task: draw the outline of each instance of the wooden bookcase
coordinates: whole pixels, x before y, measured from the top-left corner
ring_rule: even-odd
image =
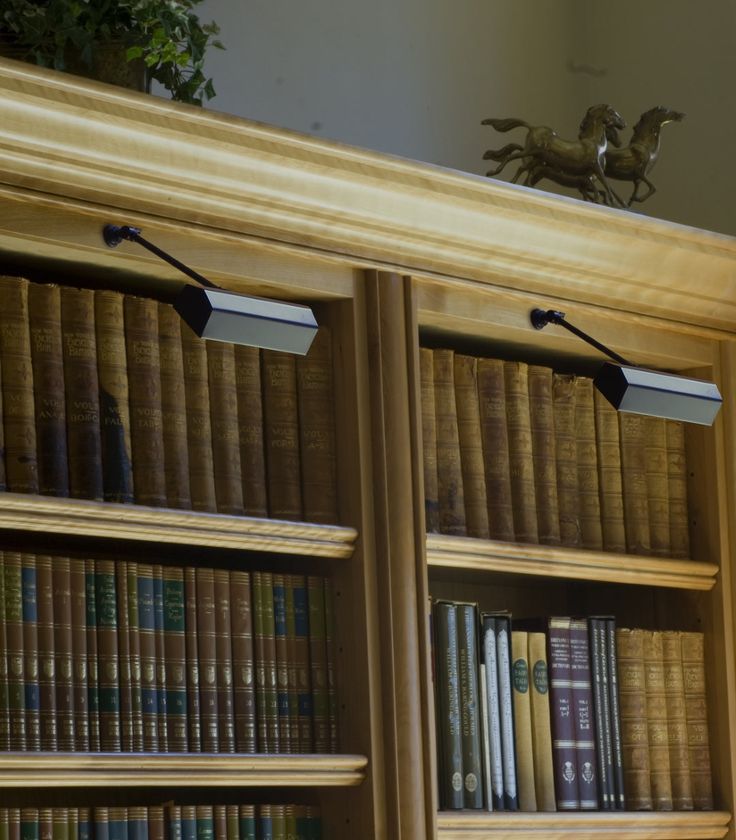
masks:
[[[606,834],[631,840],[735,837],[732,817],[736,795],[736,665],[733,622],[736,507],[736,240],[343,146],[8,61],[0,61],[0,269],[167,296],[182,283],[179,274],[130,243],[110,252],[100,233],[105,222],[137,224],[146,237],[225,288],[314,304],[320,321],[333,327],[341,525],[329,527],[5,494],[0,497],[0,531],[6,540],[31,547],[51,538],[93,550],[154,552],[161,557],[195,549],[203,561],[294,568],[329,575],[336,587],[341,754],[336,756],[59,755],[30,753],[0,756],[0,804],[138,802],[310,801],[321,804],[328,838],[591,838]],[[634,625],[704,630],[716,812],[533,814],[437,813],[433,705],[427,603],[429,594],[465,597],[516,611],[612,612]],[[527,316],[535,306],[565,310],[571,321],[638,363],[715,378],[724,394],[724,407],[713,429],[689,429],[692,563],[425,534],[417,348],[424,343],[546,361],[562,358],[581,371],[594,359],[583,344],[554,326],[537,334]]]

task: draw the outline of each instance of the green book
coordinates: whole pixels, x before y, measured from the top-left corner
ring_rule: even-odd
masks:
[[[23,553],[22,558],[22,589],[24,684],[24,694],[26,725],[26,749],[33,751],[41,750],[40,722],[40,698],[38,672],[38,623],[36,555]]]
[[[39,811],[35,808],[21,808],[20,835],[20,840],[39,840]]]
[[[166,667],[166,706],[169,749],[174,752],[186,752],[188,744],[187,715],[186,660],[184,575],[182,568],[166,567],[163,571],[164,640]]]
[[[256,827],[255,808],[251,805],[241,805],[239,808],[239,832],[240,840],[256,840]]]
[[[214,840],[214,823],[213,810],[212,806],[197,806],[196,811],[196,820],[197,840]]]
[[[117,599],[115,569],[115,562],[111,560],[97,560],[95,572],[95,589],[97,613],[98,653],[99,672],[98,679],[98,690],[100,721],[100,741],[102,750],[106,752],[119,752],[121,747],[120,696],[117,612]]]
[[[141,752],[144,748],[144,735],[142,685],[142,669],[139,612],[139,589],[138,564],[129,560],[126,564],[127,592],[127,621],[128,643],[130,663],[130,678],[131,706],[132,748],[133,752]]]

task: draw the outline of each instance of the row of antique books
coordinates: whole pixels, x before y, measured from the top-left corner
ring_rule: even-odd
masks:
[[[534,811],[577,810],[710,810],[713,806],[703,659],[703,636],[699,633],[616,628],[613,617],[562,618],[517,622],[513,631],[508,613],[479,613],[475,604],[440,600],[434,603],[433,612],[440,804],[442,808]]]
[[[0,487],[19,492],[284,519],[329,523],[338,522],[335,480],[335,438],[331,338],[328,328],[321,328],[307,357],[199,339],[181,320],[171,305],[114,291],[83,289],[33,283],[18,277],[0,276],[0,371],[5,459],[0,459]]]
[[[427,530],[446,534],[684,558],[689,556],[685,442],[683,423],[617,412],[596,390],[590,378],[557,373],[545,366],[460,355],[449,349],[420,349],[422,421]]]
[[[4,840],[321,840],[323,832],[319,807],[292,804],[260,805],[168,805],[163,806],[53,807],[0,808],[0,837]]]
[[[36,751],[262,753],[328,753],[337,751],[332,595],[329,581],[323,577],[147,564],[130,561],[42,555],[4,551],[0,563],[0,635],[0,749]]]

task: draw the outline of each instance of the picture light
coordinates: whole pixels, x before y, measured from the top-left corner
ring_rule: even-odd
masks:
[[[103,239],[110,248],[117,247],[124,239],[135,242],[197,282],[197,286],[186,284],[176,298],[173,305],[179,315],[200,338],[258,347],[301,355],[306,355],[317,332],[318,326],[311,309],[307,306],[251,296],[223,290],[201,275],[144,238],[139,229],[128,225],[107,224],[103,229]]]
[[[565,320],[565,313],[553,310],[534,309],[530,314],[531,322],[535,329],[541,329],[551,323],[561,326],[608,356],[618,363],[605,362],[593,381],[596,388],[617,411],[658,417],[703,425],[712,425],[722,403],[721,394],[714,383],[641,368],[631,363]]]

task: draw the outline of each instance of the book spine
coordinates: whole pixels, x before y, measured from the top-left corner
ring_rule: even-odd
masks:
[[[227,840],[240,840],[239,823],[239,814],[237,805],[228,805],[226,808],[227,836]]]
[[[626,537],[622,478],[621,447],[618,413],[598,390],[594,391],[594,401],[596,436],[598,451],[598,467],[603,541],[603,548],[609,551],[626,552]]]
[[[88,558],[84,559],[85,570],[86,633],[87,677],[88,685],[87,698],[90,740],[90,750],[94,752],[100,752],[100,715],[99,694],[98,643],[97,608],[95,581],[95,560]]]
[[[145,807],[135,806],[133,807],[128,807],[128,836],[129,840],[148,840],[148,809]]]
[[[289,752],[298,753],[302,751],[300,747],[299,690],[299,671],[297,657],[296,634],[296,612],[294,598],[294,581],[296,576],[286,574],[285,579],[285,600],[287,653],[288,667],[287,671],[288,685],[290,731],[289,738]]]
[[[319,330],[306,356],[296,358],[296,368],[299,422],[299,447],[301,463],[302,495],[305,521],[333,524],[338,523],[338,509],[336,467],[336,449],[331,331],[323,325]]]
[[[74,838],[81,840],[86,836],[86,840],[90,840],[93,832],[93,825],[91,817],[91,809],[87,808],[80,808],[70,807],[67,809],[68,825],[68,833],[70,840]]]
[[[41,749],[39,681],[38,676],[38,614],[36,556],[25,552],[22,556],[22,593],[24,682],[26,726],[26,750],[37,751]]]
[[[9,826],[9,840],[20,840],[20,808],[10,807],[8,816]]]
[[[610,719],[607,720],[608,705],[607,694],[607,679],[604,685],[604,674],[606,670],[605,647],[605,619],[590,617],[588,621],[588,633],[590,653],[590,667],[593,696],[593,707],[595,723],[596,755],[597,761],[599,805],[600,810],[610,810],[615,806],[611,795],[613,786],[610,734]]]
[[[489,538],[488,507],[486,493],[484,460],[483,456],[477,375],[477,359],[469,356],[454,354],[454,384],[460,459],[465,507],[466,532],[469,537]]]
[[[500,360],[488,359],[478,359],[477,370],[477,384],[484,466],[489,529],[489,538],[510,541],[515,539],[514,529],[508,432],[507,427],[504,363]]]
[[[53,840],[53,810],[50,808],[41,808],[39,811],[39,840]]]
[[[329,752],[337,754],[339,745],[338,726],[336,672],[335,653],[334,600],[332,586],[330,580],[325,577],[324,582],[325,624],[325,641],[327,676],[328,714],[328,719],[330,738],[330,745]]]
[[[269,738],[266,723],[266,680],[264,622],[263,587],[263,573],[256,571],[253,575],[253,583],[254,643],[255,654],[254,663],[257,733],[257,752],[269,752]]]
[[[126,353],[129,385],[132,455],[135,496],[136,503],[151,506],[165,506],[167,501],[165,481],[165,467],[162,416],[162,403],[157,304],[155,300],[126,295],[124,302]]]
[[[268,516],[268,503],[266,485],[266,472],[264,442],[260,352],[259,348],[236,345],[234,349],[235,357],[235,376],[238,410],[238,424],[244,513],[249,516],[264,517]]]
[[[297,840],[296,815],[295,810],[295,806],[291,804],[285,805],[285,835],[287,839],[293,838],[293,840]]]
[[[575,420],[575,376],[559,374],[553,374],[552,391],[553,424],[555,441],[556,471],[561,544],[570,547],[580,547],[582,538],[579,510],[576,425]]]
[[[39,810],[36,808],[22,808],[20,820],[20,840],[39,840]]]
[[[477,631],[477,617],[476,606],[469,604],[458,604],[456,608],[458,629],[458,665],[461,737],[463,756],[463,807],[471,809],[482,809],[483,803],[478,678]]]
[[[97,289],[94,294],[97,362],[99,385],[101,441],[103,473],[103,496],[107,502],[132,503],[134,498],[128,375],[126,357],[123,295],[117,292]]]
[[[660,632],[644,631],[643,638],[647,720],[649,742],[650,774],[654,810],[672,810],[673,806],[670,770],[667,716],[662,643],[662,636]]]
[[[70,495],[75,498],[103,500],[103,493],[99,387],[94,312],[94,294],[93,290],[64,287],[61,291],[61,318],[64,374],[66,397],[66,410]]]
[[[433,354],[433,363],[437,452],[438,492],[440,532],[451,535],[462,536],[466,534],[465,504],[454,381],[454,354],[452,350],[434,349]]]
[[[71,558],[71,586],[72,608],[71,619],[72,631],[73,672],[75,731],[75,751],[90,751],[89,703],[89,692],[87,640],[86,571],[84,559]]]
[[[167,836],[167,840],[184,840],[182,824],[182,807],[175,805],[168,805],[166,808],[166,820],[168,829]]]
[[[534,468],[528,384],[528,366],[523,363],[506,361],[504,365],[508,438],[515,537],[518,542],[538,543],[539,539],[534,481]]]
[[[280,752],[290,752],[290,738],[291,734],[289,710],[288,675],[288,659],[286,613],[285,579],[283,574],[274,574],[273,579],[274,619],[277,678],[277,696]]]
[[[156,653],[154,591],[154,573],[153,566],[146,564],[137,564],[138,619],[138,636],[140,655],[141,689],[141,715],[143,727],[143,747],[146,752],[159,752],[159,735],[158,704],[156,678]],[[131,620],[131,627],[135,626]]]
[[[109,840],[109,808],[105,807],[95,807],[93,811],[93,818],[94,834],[95,840]],[[73,834],[70,840],[73,840]]]
[[[460,710],[458,637],[457,611],[455,604],[446,602],[437,602],[434,606],[435,649],[437,653],[437,705],[439,765],[441,774],[439,781],[440,807],[444,809],[462,809],[464,805],[463,786],[464,775]]]
[[[696,810],[713,810],[713,799],[706,692],[704,665],[704,638],[702,633],[692,632],[681,633],[681,648],[688,743],[689,762],[693,797],[693,805]]]
[[[537,811],[552,812],[556,810],[552,753],[552,739],[550,721],[549,688],[545,633],[540,632],[528,632],[528,655],[534,772]]]
[[[649,520],[650,547],[652,555],[663,556],[670,556],[668,478],[667,442],[666,420],[656,417],[643,417],[648,512]]]
[[[512,688],[511,622],[509,616],[495,616],[500,715],[501,713],[501,734],[503,759],[504,803],[506,810],[518,810],[519,806],[515,745]]]
[[[155,678],[158,724],[158,752],[169,752],[168,735],[167,675],[167,665],[165,655],[164,615],[163,584],[163,567],[156,563],[153,567],[155,646]]]
[[[599,491],[598,464],[594,407],[593,386],[592,380],[584,377],[577,377],[575,385],[575,416],[578,474],[578,483],[582,547],[598,551],[603,548],[602,525]]]
[[[273,587],[273,574],[269,572],[263,572],[261,578],[262,633],[263,637],[265,689],[265,722],[267,734],[268,752],[280,753],[278,706],[277,675]],[[310,612],[310,632],[311,630],[311,610]]]
[[[436,425],[433,359],[433,350],[426,348],[419,348],[420,366],[420,386],[424,488],[425,500],[425,525],[427,532],[434,533],[440,531],[438,487],[437,440],[437,429]]]
[[[227,840],[227,820],[226,807],[223,805],[215,805],[213,808],[213,816],[214,840]]]
[[[197,828],[196,807],[192,805],[182,805],[182,840],[197,840]]]
[[[6,620],[5,577],[4,553],[0,551],[0,751],[6,751],[10,749],[10,724],[9,690],[8,643]]]
[[[186,621],[184,572],[182,568],[174,567],[163,567],[164,644],[166,668],[167,730],[168,747],[171,752],[184,752],[188,751],[186,648]]]
[[[53,840],[73,840],[69,836],[69,827],[68,822],[69,818],[67,808],[63,807],[55,807],[52,811],[52,834]],[[87,826],[89,823],[89,813],[86,814],[87,820]],[[81,831],[80,834],[80,840],[81,840]],[[89,837],[89,832],[86,836]]]
[[[537,811],[532,725],[528,652],[528,633],[524,631],[513,631],[511,640],[512,654],[512,693],[514,712],[515,748],[517,767],[519,806],[521,811]]]
[[[55,557],[52,572],[53,577],[55,672],[55,698],[56,702],[58,747],[60,751],[72,751],[75,747],[74,695],[73,684],[73,645],[72,620],[71,569],[69,557]],[[7,578],[6,580],[6,599],[7,597]]]
[[[594,717],[594,707],[591,680],[590,654],[587,624],[585,620],[572,619],[570,623],[570,644],[576,749],[578,776],[578,789],[581,810],[594,810],[598,808],[598,797],[599,783],[597,768]]]
[[[201,741],[203,752],[214,753],[218,751],[219,743],[217,693],[216,619],[215,614],[214,573],[212,569],[196,568],[197,615],[197,639],[199,658]]]
[[[196,806],[196,834],[197,840],[214,840],[214,825],[213,810],[212,806]]]
[[[189,459],[184,368],[181,337],[181,320],[172,305],[158,302],[158,327],[161,391],[161,400],[166,496],[168,506],[172,508],[191,509],[192,505],[189,483]]]
[[[149,806],[148,811],[148,840],[165,840],[164,806]],[[115,840],[111,836],[110,840]]]
[[[311,689],[312,677],[310,669],[310,647],[309,642],[310,628],[309,624],[310,620],[306,578],[300,575],[296,575],[291,577],[293,585],[295,640],[294,646],[298,688],[298,717],[300,752],[315,752],[314,746],[312,693]]]
[[[206,343],[209,387],[216,504],[218,512],[237,515],[243,515],[243,492],[241,471],[237,397],[235,377],[234,345],[216,341]]]
[[[677,558],[689,558],[690,552],[688,523],[687,480],[687,466],[684,423],[677,421],[667,420],[666,426],[667,468],[669,511],[669,532],[671,556]]]
[[[214,570],[215,611],[215,638],[217,681],[218,743],[218,751],[225,753],[235,752],[235,738],[234,715],[232,647],[231,626],[230,580],[228,570]]]
[[[693,810],[693,796],[689,763],[689,758],[681,643],[681,634],[674,631],[663,631],[662,636],[662,645],[669,754],[673,805],[674,810]]]
[[[482,658],[483,654],[483,648],[481,643],[479,652],[481,659],[479,666],[479,691],[481,734],[481,756],[483,775],[483,798],[485,811],[493,812],[493,798],[490,751],[490,722],[488,708],[488,699],[486,673],[486,665]]]
[[[137,562],[127,561],[127,581],[128,599],[127,603],[128,619],[128,638],[130,658],[131,688],[132,750],[136,752],[141,752],[147,749],[144,721],[143,676],[140,613],[140,603],[141,593]],[[153,733],[150,732],[150,743],[153,743],[152,738]]]
[[[575,710],[572,685],[573,678],[570,641],[570,618],[554,617],[548,620],[548,654],[551,722],[555,789],[558,811],[577,810],[580,806],[576,753]]]
[[[314,752],[325,753],[329,752],[330,737],[329,728],[325,618],[324,588],[323,578],[316,576],[307,576],[307,583],[309,610],[309,641],[314,741]]]
[[[129,608],[128,571],[128,564],[124,561],[118,561],[114,564],[116,580],[117,602],[116,606],[118,631],[117,635],[119,670],[120,714],[120,739],[122,752],[130,752],[134,751],[133,726],[133,695],[131,662]]]
[[[294,357],[289,354],[264,349],[262,353],[262,371],[265,449],[266,456],[269,508],[270,516],[281,519],[302,520],[302,510],[296,371]]]
[[[274,840],[272,812],[272,806],[268,805],[261,805],[258,809],[258,818],[257,822],[258,826],[258,834],[259,840]]]
[[[503,760],[501,734],[501,717],[499,697],[497,652],[496,647],[496,631],[495,620],[493,616],[483,615],[481,620],[483,659],[485,666],[486,692],[486,701],[488,705],[489,737],[490,783],[490,797],[489,810],[502,810],[504,806]]]
[[[239,830],[240,840],[256,840],[256,826],[255,807],[252,805],[239,805]]]
[[[35,401],[37,457],[39,492],[46,495],[69,497],[69,484],[65,395],[61,324],[61,297],[58,285],[29,284],[28,293],[29,327]]]
[[[23,751],[27,749],[26,740],[25,688],[24,681],[25,666],[24,657],[22,562],[20,553],[5,551],[4,556],[4,581],[8,668],[8,683],[10,734],[10,749],[16,751]]]
[[[188,744],[189,752],[201,752],[201,713],[199,687],[200,683],[200,673],[198,647],[198,615],[197,602],[196,571],[194,567],[188,566],[184,570],[185,604],[186,615],[185,626],[186,676],[187,706]]]
[[[643,417],[633,414],[623,413],[619,415],[620,429],[622,477],[627,552],[646,555],[650,554],[650,540],[646,469],[646,457],[644,431],[645,426]]]
[[[608,682],[610,717],[614,788],[615,792],[615,809],[620,810],[626,809],[626,798],[624,780],[623,749],[619,692],[619,683],[616,638],[616,623],[614,618],[607,617],[605,621],[606,643],[606,657]]]
[[[604,618],[598,627],[597,652],[602,665],[601,669],[604,736],[603,741],[605,752],[606,782],[610,806],[612,810],[617,808],[617,788],[614,751],[614,741],[611,698],[611,688],[610,684],[611,676],[608,662],[607,629],[608,618]]]
[[[286,840],[285,835],[285,810],[283,805],[274,805],[271,807],[272,815],[273,836],[274,840]]]
[[[534,473],[538,527],[539,543],[557,545],[561,542],[559,508],[557,486],[556,445],[552,394],[553,374],[550,368],[530,364],[528,371],[528,385]]]
[[[109,840],[127,840],[128,827],[127,822],[127,809],[124,807],[111,807],[109,810],[109,821],[108,825],[109,835]]]
[[[40,721],[40,749],[47,751],[55,751],[58,745],[57,732],[57,715],[55,689],[54,601],[54,588],[52,566],[52,557],[40,555],[36,557],[38,626],[38,670]],[[7,708],[7,704],[1,704],[3,713]],[[0,593],[0,609],[3,605],[3,598]],[[1,732],[5,727],[0,727]]]
[[[5,474],[8,489],[13,492],[39,493],[34,389],[28,303],[28,280],[0,275],[0,289],[3,305],[0,309],[0,362],[2,378],[2,388]]]

